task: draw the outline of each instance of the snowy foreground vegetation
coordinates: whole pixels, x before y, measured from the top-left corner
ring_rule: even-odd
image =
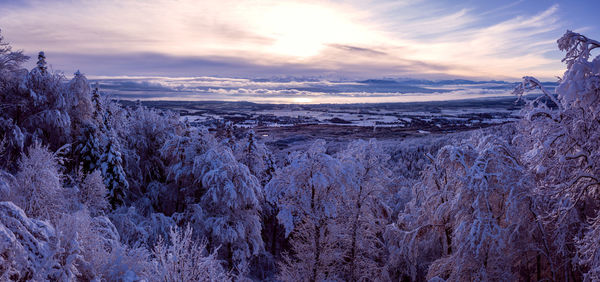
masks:
[[[0,41],[0,280],[119,281],[203,281],[248,280],[319,281],[332,280],[361,281],[417,280],[421,281],[540,280],[576,281],[600,279],[600,180],[600,56],[590,60],[590,50],[600,47],[600,43],[569,31],[557,42],[568,68],[554,94],[546,91],[536,79],[527,76],[515,91],[518,96],[537,87],[545,94],[527,103],[521,121],[486,131],[473,131],[460,140],[441,146],[406,146],[405,151],[393,154],[376,141],[356,141],[335,153],[325,151],[325,141],[316,141],[309,149],[277,159],[249,130],[245,138],[236,140],[227,126],[213,134],[205,129],[191,126],[174,114],[138,106],[125,108],[101,95],[78,71],[71,80],[47,68],[44,53],[40,53],[37,66],[29,72],[21,67],[27,57]]]

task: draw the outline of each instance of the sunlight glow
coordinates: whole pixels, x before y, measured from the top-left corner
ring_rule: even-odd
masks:
[[[313,102],[313,99],[307,98],[293,98],[292,101],[294,103],[309,103]]]
[[[257,18],[258,32],[273,38],[275,42],[266,49],[276,54],[300,58],[312,57],[316,55],[325,48],[327,44],[338,43],[347,43],[360,40],[364,28],[356,25],[351,20],[344,16],[344,12],[325,6],[320,6],[312,4],[296,3],[282,3],[275,6],[268,8],[260,18]]]

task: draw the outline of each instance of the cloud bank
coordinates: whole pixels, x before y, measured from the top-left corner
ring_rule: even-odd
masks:
[[[156,77],[95,77],[91,80],[98,82],[102,93],[119,99],[138,100],[178,100],[201,101],[246,101],[260,103],[366,103],[444,101],[466,99],[500,97],[511,97],[516,83],[497,81],[444,80],[440,81],[405,79],[352,80],[336,81],[314,78],[301,78],[279,77],[264,79],[252,79],[205,77],[188,77],[178,78]],[[545,86],[551,90],[555,87],[555,83],[549,83]]]

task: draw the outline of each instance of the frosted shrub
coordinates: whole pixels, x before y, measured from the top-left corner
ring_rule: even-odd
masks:
[[[68,204],[65,200],[65,194],[61,185],[62,176],[57,160],[54,154],[38,143],[28,148],[28,153],[22,155],[19,165],[19,171],[16,176],[16,180],[13,198],[15,203],[24,209],[25,213],[29,216],[41,219],[55,219],[61,212],[65,212]]]
[[[188,225],[185,230],[177,228],[171,228],[169,235],[170,245],[162,236],[158,241],[153,250],[153,254],[156,260],[156,267],[159,281],[230,281],[231,278],[221,265],[216,252],[209,253],[206,248],[206,241],[199,242],[192,239],[192,228]]]
[[[117,209],[110,214],[110,217],[121,237],[121,241],[131,246],[153,246],[158,238],[167,236],[171,226],[175,225],[174,220],[170,217],[168,217],[161,213],[152,213],[145,216],[140,214],[135,207],[130,207],[128,208],[123,206]]]
[[[75,213],[63,216],[58,222],[56,228],[61,246],[57,255],[65,261],[70,261],[76,268],[76,277],[80,280],[123,281],[153,278],[154,271],[149,252],[144,248],[135,248],[120,243],[119,236],[115,227],[108,218],[103,216],[91,217],[85,209]]]
[[[101,174],[99,170],[96,170],[85,177],[84,181],[80,186],[79,194],[80,200],[88,209],[92,215],[99,215],[104,213],[109,207],[109,203],[107,198],[108,192],[105,185]]]

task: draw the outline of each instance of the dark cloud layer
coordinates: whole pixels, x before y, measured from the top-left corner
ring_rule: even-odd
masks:
[[[317,65],[309,63],[283,64],[270,63],[264,64],[258,60],[236,57],[207,56],[203,57],[171,56],[155,53],[129,54],[73,54],[50,52],[46,52],[47,62],[56,70],[61,70],[68,74],[73,73],[78,70],[97,76],[119,76],[124,75],[147,76],[167,76],[171,77],[184,76],[188,77],[199,76],[210,76],[231,77],[256,78],[286,75],[294,77],[323,77],[339,79],[366,79],[372,77],[378,77],[382,72],[392,76],[415,76],[414,70],[419,70],[418,77],[433,79],[450,78],[443,73],[448,67],[414,60],[397,60],[396,65],[362,62],[358,64],[340,62],[333,65]],[[345,46],[344,52],[374,53],[378,51]],[[36,59],[32,59],[27,65],[32,68]],[[36,53],[29,53],[32,58],[36,57]],[[382,52],[380,56],[386,56]]]

